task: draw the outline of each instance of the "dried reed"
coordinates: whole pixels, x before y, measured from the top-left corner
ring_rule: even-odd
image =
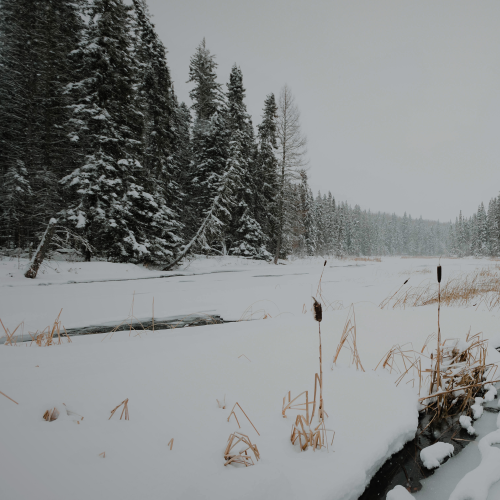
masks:
[[[340,341],[333,359],[333,363],[336,364],[339,355],[342,349],[345,348],[349,350],[351,354],[351,364],[355,364],[356,369],[360,369],[364,372],[365,371],[362,365],[357,348],[357,344],[356,321],[355,317],[354,304],[351,304]]]
[[[334,430],[326,429],[324,419],[321,419],[316,427],[312,427],[310,422],[309,422],[301,415],[297,415],[296,420],[292,427],[290,440],[294,445],[298,440],[301,451],[305,451],[310,445],[313,450],[320,449],[324,447],[328,449],[327,432],[332,432]]]
[[[110,420],[118,408],[122,406],[123,404],[122,414],[121,412],[120,421],[124,415],[125,416],[125,420],[129,420],[128,403],[129,399],[128,398],[125,400],[117,406],[111,411],[111,414],[108,420]]]
[[[227,420],[229,422],[231,416],[234,415],[235,418],[238,424],[239,428],[241,428],[235,412],[234,411],[236,407],[237,406],[238,406],[245,416],[252,426],[259,436],[260,436],[260,434],[245,412],[239,404],[240,403],[236,402],[232,409],[230,414]]]
[[[248,451],[252,451],[257,462],[260,458],[260,454],[256,445],[253,444],[248,436],[238,432],[234,432],[229,436],[226,448],[224,452],[225,466],[231,464],[243,464],[245,467],[254,465],[251,455],[248,454]],[[247,446],[236,453],[233,451],[236,446],[241,443]]]
[[[8,396],[4,393],[0,391],[1,396],[2,395],[16,404],[18,404],[17,402]]]
[[[478,306],[482,304],[490,311],[498,309],[500,305],[500,266],[490,266],[465,273],[455,273],[441,285],[440,296],[439,300],[439,284],[425,281],[417,286],[410,286],[404,290],[400,289],[382,301],[379,306],[382,310],[386,307],[398,308],[415,307],[433,304],[440,300],[442,305],[449,306]]]

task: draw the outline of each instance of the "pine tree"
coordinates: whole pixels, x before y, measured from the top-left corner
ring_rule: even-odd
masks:
[[[231,71],[226,99],[227,103],[226,121],[228,126],[229,138],[229,151],[226,169],[232,169],[234,173],[234,187],[236,204],[233,208],[233,212],[230,230],[231,238],[231,253],[235,255],[242,255],[255,258],[267,258],[271,256],[265,249],[266,237],[255,217],[254,207],[256,206],[256,192],[253,160],[255,155],[253,131],[252,124],[244,103],[245,93],[241,69],[234,65]]]
[[[478,209],[476,222],[477,232],[477,244],[475,248],[475,255],[480,256],[485,256],[489,254],[488,245],[488,229],[487,218],[483,203],[481,203]]]
[[[190,96],[193,101],[192,108],[195,113],[192,142],[192,159],[190,169],[190,182],[188,193],[194,216],[193,228],[198,227],[198,222],[204,219],[218,193],[218,188],[222,181],[228,157],[228,128],[225,115],[226,114],[224,97],[221,90],[221,85],[217,82],[215,70],[217,66],[214,55],[206,48],[205,39],[197,48],[190,62],[188,83],[193,83],[194,87],[190,90]]]
[[[499,252],[499,236],[497,222],[497,210],[498,210],[496,198],[490,200],[488,208],[487,219],[487,226],[489,245],[489,255],[493,256],[497,256]]]
[[[139,70],[131,58],[130,9],[120,0],[95,0],[89,12],[89,28],[75,55],[79,67],[80,81],[68,86],[68,91],[75,93],[79,101],[74,106],[73,139],[79,142],[85,154],[82,164],[62,180],[71,194],[72,202],[62,214],[67,222],[74,225],[88,240],[95,247],[110,259],[122,261],[160,261],[172,258],[172,250],[178,242],[175,214],[165,206],[165,201],[156,189],[157,185],[141,163],[142,156],[140,147],[144,123],[135,91],[135,81]]]
[[[258,125],[258,147],[256,157],[254,163],[254,176],[256,199],[255,213],[256,219],[261,226],[268,240],[271,252],[275,253],[275,241],[273,237],[276,231],[277,217],[277,211],[276,198],[278,191],[278,162],[276,154],[277,148],[277,127],[276,123],[277,113],[277,109],[274,94],[269,94],[264,103],[263,118],[261,124]]]
[[[68,55],[76,48],[83,25],[81,17],[81,0],[45,0],[37,2],[30,0],[2,0],[0,7],[0,182],[4,186],[4,195],[11,197],[9,212],[0,212],[0,219],[5,232],[0,236],[6,242],[19,242],[23,245],[30,241],[43,229],[50,218],[56,215],[64,201],[57,181],[74,165],[75,154],[67,135],[66,124],[69,112],[70,97],[64,92],[66,84],[74,79],[74,71]],[[31,188],[24,196],[19,210],[23,212],[22,223],[15,221],[14,228],[10,227],[9,215],[16,201],[12,198],[13,193],[5,193],[6,186],[14,186],[11,181],[6,184],[7,173],[12,179],[13,172],[26,172]]]

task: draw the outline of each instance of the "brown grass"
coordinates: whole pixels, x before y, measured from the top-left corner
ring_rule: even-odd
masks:
[[[471,336],[470,331],[466,338],[466,347],[461,350],[459,341],[455,339],[448,339],[441,343],[440,349],[434,349],[429,353],[428,344],[436,335],[429,336],[420,351],[415,351],[410,343],[403,346],[395,345],[386,353],[377,366],[390,372],[400,374],[395,382],[398,386],[404,379],[406,384],[411,384],[415,387],[417,380],[421,404],[426,404],[425,409],[435,413],[438,418],[466,412],[470,412],[470,408],[475,402],[474,398],[481,394],[484,385],[496,382],[493,378],[496,374],[497,366],[493,364],[486,364],[486,358],[488,342],[482,338],[481,332]],[[423,364],[429,368],[422,368]]]
[[[120,421],[124,415],[125,416],[125,420],[129,420],[128,403],[129,399],[128,398],[125,400],[117,406],[111,411],[111,414],[108,420],[110,420],[118,408],[122,406],[123,404],[122,414],[121,412]]]
[[[491,267],[478,269],[467,273],[456,273],[443,283],[441,289],[441,304],[448,306],[460,306],[464,307],[484,305],[490,311],[500,308],[500,266]],[[385,299],[378,305],[382,310],[386,307],[398,308],[415,307],[438,303],[438,283],[426,282],[417,286],[402,287],[395,293]]]
[[[381,258],[379,257],[345,257],[340,260],[358,261],[365,262],[382,262]]]
[[[245,467],[254,465],[252,458],[247,452],[251,451],[257,461],[260,459],[260,454],[256,445],[253,444],[248,436],[239,432],[235,432],[229,436],[226,448],[224,452],[225,466],[231,464],[240,464],[245,465]],[[240,449],[240,452],[233,451],[236,446],[241,443],[244,447],[246,444],[246,448]]]
[[[355,364],[356,368],[365,371],[362,365],[357,348],[357,340],[356,323],[354,305],[351,304],[340,341],[333,359],[333,363],[336,364],[338,358],[343,348],[349,350],[351,354],[351,364]]]
[[[67,333],[65,327],[61,324],[60,317],[62,312],[62,308],[52,326],[48,326],[40,332],[38,330],[35,332],[28,332],[32,342],[30,344],[31,346],[34,342],[37,346],[43,347],[62,344],[65,337],[68,343],[71,343],[71,340]],[[17,345],[16,339],[13,337],[20,327],[21,329],[21,338],[23,341],[24,333],[24,322],[20,323],[12,332],[7,328],[6,328],[0,318],[0,323],[2,326],[6,336],[5,345],[9,345],[12,346]]]
[[[239,404],[240,403],[236,402],[232,409],[230,414],[227,420],[229,422],[230,419],[233,414],[235,418],[239,428],[241,428],[241,427],[237,418],[235,411],[234,411],[237,405],[239,408],[245,416],[252,426],[259,436],[260,436],[260,434],[254,425],[245,412]]]

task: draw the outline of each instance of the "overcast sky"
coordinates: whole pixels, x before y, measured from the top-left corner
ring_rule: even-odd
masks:
[[[500,186],[500,1],[416,1],[224,0],[147,0],[157,30],[168,50],[168,60],[178,97],[190,104],[188,78],[189,59],[203,37],[218,63],[219,82],[226,84],[233,63],[241,67],[247,92],[247,105],[255,126],[259,122],[266,94],[273,92],[277,95],[285,82],[291,87],[301,112],[301,123],[308,140],[310,184],[314,192],[331,190],[337,201],[344,200],[368,209],[445,221],[456,218],[460,210],[469,217],[480,203],[498,195]]]

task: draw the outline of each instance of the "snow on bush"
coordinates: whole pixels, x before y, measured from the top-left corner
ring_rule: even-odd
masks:
[[[439,442],[423,449],[420,453],[420,457],[425,467],[429,469],[435,468],[439,467],[444,459],[453,455],[454,449],[453,445],[447,443]]]

